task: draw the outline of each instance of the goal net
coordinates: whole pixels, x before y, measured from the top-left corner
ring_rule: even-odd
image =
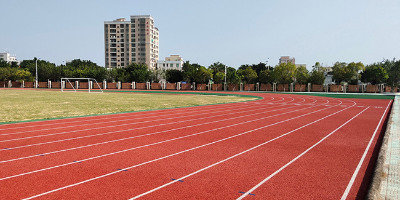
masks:
[[[92,92],[98,92],[103,93],[103,91],[100,86],[96,79],[92,78],[61,78],[61,90],[62,92],[67,91],[75,91],[73,92],[80,91],[88,91],[89,93]]]

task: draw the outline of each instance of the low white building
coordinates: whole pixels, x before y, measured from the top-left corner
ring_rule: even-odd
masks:
[[[10,53],[0,53],[0,59],[4,60],[5,61],[10,63],[13,62],[18,62],[18,60],[17,60],[15,55],[11,55]]]
[[[179,55],[171,55],[170,57],[166,57],[164,61],[158,61],[157,65],[157,69],[162,70],[170,70],[175,69],[173,70],[178,70],[182,71],[182,68],[184,61]]]

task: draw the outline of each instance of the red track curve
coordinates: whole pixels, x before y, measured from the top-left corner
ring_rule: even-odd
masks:
[[[362,198],[365,193],[365,180],[370,174],[368,169],[374,149],[392,101],[384,100],[342,99],[283,94],[268,94],[256,93],[265,99],[257,101],[119,114],[0,125],[0,199],[38,198],[49,199],[124,199],[135,198],[158,199],[235,199],[239,198],[270,199],[350,199]]]

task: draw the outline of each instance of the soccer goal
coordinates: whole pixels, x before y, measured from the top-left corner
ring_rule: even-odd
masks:
[[[61,78],[61,90],[62,92],[67,91],[75,91],[75,92],[79,90],[86,91],[86,89],[89,93],[92,92],[98,92],[103,93],[103,91],[97,81],[93,78]],[[72,80],[72,84],[71,82]]]

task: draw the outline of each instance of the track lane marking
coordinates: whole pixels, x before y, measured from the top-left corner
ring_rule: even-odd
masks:
[[[24,122],[20,122],[15,124],[6,124],[0,125],[0,127],[3,126],[12,126],[21,125],[23,126],[5,128],[0,128],[0,131],[4,130],[8,130],[24,128],[31,128],[35,127],[52,125],[65,124],[72,123],[89,121],[89,122],[93,121],[118,118],[121,118],[120,114],[121,115],[128,117],[134,113],[130,112],[132,113],[113,113],[95,116],[78,117],[72,118],[59,119],[47,120],[48,121],[55,122],[57,123],[50,123],[33,125],[25,126],[24,127],[23,124],[28,123],[40,123],[47,122],[45,121]],[[195,109],[199,108],[200,110],[199,106],[191,106],[193,107],[172,108],[167,110],[189,108]],[[229,107],[230,105],[228,104],[242,104],[246,102],[231,102],[233,103],[220,104]],[[165,112],[166,109],[162,110],[152,110],[148,112]],[[146,116],[148,113],[143,113],[147,111],[138,111],[144,114],[139,116]],[[80,120],[83,118],[94,118],[96,119]],[[64,121],[66,120],[70,120],[72,121],[64,122]],[[265,99],[260,99],[263,100],[268,100],[264,98],[266,97],[261,97]],[[202,105],[205,106],[214,106],[212,105]],[[138,112],[137,111],[135,115],[136,117]],[[274,98],[273,96],[271,100],[275,99]],[[151,114],[158,114],[156,113],[150,113]],[[115,116],[115,115],[119,115],[120,116]],[[259,101],[261,100],[257,100],[255,101]],[[175,111],[170,111],[173,112]]]
[[[203,117],[205,118],[200,118],[182,121],[166,123],[167,124],[161,124],[149,126],[121,130],[115,131],[111,131],[103,133],[96,134],[77,137],[64,139],[52,141],[40,143],[31,144],[27,145],[13,147],[9,147],[2,149],[0,149],[0,153],[2,151],[6,151],[16,149],[29,147],[33,146],[37,146],[41,145],[54,143],[59,142],[69,141],[79,139],[92,137],[111,134],[116,133],[124,132],[128,131],[139,130],[147,128],[151,128],[161,126],[174,124],[186,122],[193,121],[201,119],[208,119],[211,117]],[[189,128],[206,124],[211,124],[224,121],[241,118],[253,115],[256,115],[264,113],[273,112],[281,110],[286,110],[291,108],[284,107],[279,109],[260,112],[261,113],[253,113],[248,115],[238,116],[240,117],[227,118],[220,120],[209,122],[202,123],[200,124],[181,127],[179,128]],[[226,115],[230,115],[233,113],[227,113],[229,114],[225,114],[217,116],[212,116],[214,117],[218,117]],[[297,111],[302,110],[304,109],[300,109],[298,110],[294,110]],[[119,139],[115,141],[119,141],[121,139]],[[175,129],[169,129],[172,130],[177,130]],[[138,136],[134,136],[133,138],[137,137]],[[249,112],[247,111],[242,111],[245,112]],[[3,162],[1,161],[0,161],[1,164]],[[258,110],[260,109],[256,109],[254,110]],[[311,108],[313,107],[308,107]],[[128,137],[131,138],[133,137]]]
[[[280,172],[286,168],[294,162],[303,156],[308,152],[321,143],[330,136],[347,124],[360,115],[370,107],[367,107],[356,115],[351,118],[351,119],[347,121],[343,124],[330,133],[313,145],[303,152],[293,159],[277,170],[269,176],[260,182],[252,188],[238,198],[236,199],[239,200],[240,200],[244,198],[250,193],[251,193],[263,184],[272,178]]]
[[[223,129],[223,128],[227,128],[247,123],[252,121],[248,121],[238,124],[230,125],[226,127],[221,127],[189,135],[179,137],[162,141],[145,145],[140,146],[127,149],[119,151],[101,155],[84,159],[67,163],[51,167],[41,169],[23,173],[6,177],[2,178],[0,178],[0,181],[4,180],[34,173],[52,169],[61,167],[82,162],[99,158],[107,156],[125,152],[129,151],[146,147],[152,146],[163,143],[173,141],[180,139],[189,137],[202,134],[205,133]],[[264,128],[278,124],[294,119],[293,117],[292,119],[286,120],[272,124],[264,126]],[[313,113],[328,109],[329,108],[324,108],[326,109],[323,109],[312,112]],[[28,157],[30,158],[39,156],[37,154],[35,155]],[[47,155],[51,153],[49,153],[44,153],[41,155]],[[268,116],[270,117],[266,117],[266,118],[275,117],[273,116]],[[287,113],[282,113],[278,115],[286,114]],[[312,113],[308,113],[303,116],[310,114]],[[78,148],[74,148],[70,150],[77,149]],[[257,119],[255,120],[251,120],[253,121],[257,121]],[[63,151],[67,151],[65,150],[60,150]],[[294,117],[297,118],[299,117]],[[69,150],[71,149],[66,149]],[[20,160],[22,159],[17,159]],[[16,160],[11,160],[14,161]]]
[[[327,108],[326,108],[301,115],[285,120],[254,129],[232,136],[215,141],[195,147],[188,149],[172,154],[162,157],[141,163],[139,164],[124,168],[125,169],[127,170],[141,166],[154,162],[168,158],[174,156],[197,149],[217,143],[243,135],[252,132],[259,130],[278,124],[293,120],[302,117],[331,108],[331,107]],[[45,195],[51,193],[68,188],[82,184],[88,182],[102,178],[108,176],[121,172],[122,171],[116,171],[109,173],[89,179],[73,184],[69,185],[59,188],[42,193],[24,199],[31,199]],[[289,134],[290,133],[285,134],[275,138],[269,141],[271,141],[275,140]],[[343,109],[340,111],[335,112],[335,114],[350,108],[351,107],[346,107],[348,108]],[[320,119],[315,121],[309,124],[315,123],[321,120],[322,118]],[[323,118],[323,119],[329,116],[334,115],[332,114],[331,114],[327,116]],[[179,180],[183,180],[182,178],[178,178]],[[296,130],[290,131],[293,132],[298,129],[294,129]],[[244,153],[242,151],[242,153],[240,155]],[[338,106],[341,104],[337,105]],[[332,106],[335,107],[337,106]]]
[[[345,200],[349,194],[351,189],[358,174],[360,169],[363,164],[367,154],[372,144],[372,140],[373,141],[380,126],[383,121],[384,117],[386,114],[390,105],[392,102],[392,100],[391,99],[382,115],[380,120],[373,134],[370,139],[368,144],[364,151],[364,152],[355,170],[346,188],[341,198],[341,200]]]
[[[57,135],[61,135],[85,131],[96,130],[107,128],[112,128],[131,125],[135,125],[152,122],[169,120],[178,118],[184,118],[196,116],[207,115],[203,113],[197,115],[189,116],[182,117],[182,116],[167,118],[156,120],[151,120],[139,122],[135,122],[131,123],[113,125],[101,127],[96,127],[92,128],[82,129],[70,131],[59,132],[47,134],[30,136],[26,137],[17,138],[4,140],[0,140],[0,143],[16,141],[29,139],[36,138],[47,137]],[[206,119],[211,117],[209,116],[206,117],[193,119],[178,121],[167,123],[156,125],[147,126],[141,127],[137,127],[139,128],[154,127],[162,125],[166,125],[170,124],[179,123],[197,120],[200,119]],[[237,109],[240,110],[245,110],[240,112],[235,112],[238,113],[244,113],[249,112],[255,110],[259,110],[259,108],[255,108],[255,109],[249,111],[247,107],[247,111],[246,109]],[[225,110],[217,112],[211,113],[209,114],[211,114],[223,112],[226,113],[226,110]],[[218,115],[220,116],[232,114],[233,113],[227,113],[229,114]],[[280,107],[280,104],[279,106],[273,107],[272,108]],[[211,116],[214,117],[216,116]]]
[[[182,180],[199,173],[205,170],[232,159],[248,152],[251,151],[271,142],[286,136],[305,127],[309,126],[320,121],[336,114],[344,111],[350,108],[351,107],[348,107],[341,110],[326,116],[315,121],[307,124],[288,132],[277,137],[272,139],[253,147],[234,155],[208,166],[194,172],[185,176],[178,178],[178,179]],[[153,192],[161,189],[176,182],[177,181],[172,181],[170,182],[165,184],[148,191],[144,193],[138,195],[129,199],[130,200],[136,199],[144,196]],[[242,196],[247,196],[253,191],[249,191],[245,193],[244,192]]]
[[[85,126],[90,126],[100,124],[102,125],[105,124],[116,122],[133,121],[139,119],[154,118],[154,114],[153,116],[148,115],[150,116],[144,117],[140,117],[135,116],[135,118],[123,119],[111,121],[107,121],[105,122],[103,121],[94,123],[86,124],[82,124],[67,126],[55,127],[51,128],[37,129],[25,131],[22,131],[11,133],[0,134],[0,136],[15,135],[26,133],[28,133],[52,130],[62,129],[69,128],[73,128]],[[172,116],[176,116],[178,114],[184,114],[188,112],[184,109],[182,112],[168,113],[170,114],[160,115],[155,115],[158,117]],[[215,113],[226,112],[226,108],[220,108],[214,109],[211,108],[204,111],[207,111],[212,110],[210,111],[216,111],[210,114]],[[156,121],[158,121],[172,119],[189,117],[191,116],[179,116],[177,117],[167,118],[163,118]],[[122,124],[120,126],[124,125],[137,124],[144,123],[153,121],[155,120],[148,120],[150,121],[137,122]],[[200,110],[195,112],[196,113],[200,113],[195,115],[190,115],[192,116],[203,115],[204,113],[205,112]],[[241,108],[237,110],[244,110],[248,107],[253,107],[253,105],[246,105],[245,108]],[[86,130],[97,129],[102,128],[97,126],[96,128],[92,128],[82,129],[80,130]],[[103,126],[103,128],[107,128],[111,126]],[[119,117],[115,117],[113,118],[117,118]],[[87,120],[82,120],[85,121]]]

